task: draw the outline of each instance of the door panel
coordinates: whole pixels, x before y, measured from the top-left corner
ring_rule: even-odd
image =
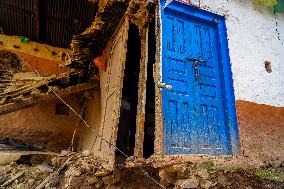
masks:
[[[103,136],[98,138],[99,143],[97,147],[96,143],[93,150],[96,150],[96,155],[100,156],[106,163],[104,166],[108,168],[109,170],[113,170],[115,161],[115,150],[114,146],[109,144],[115,144],[117,137],[117,133],[120,114],[121,99],[123,84],[124,73],[126,52],[127,50],[127,42],[128,38],[129,22],[128,18],[125,18],[117,29],[117,33],[114,33],[113,40],[110,45],[108,50],[107,59],[107,68],[106,72],[101,71],[100,74],[101,98],[101,104],[102,110],[100,120],[101,131],[100,135]]]
[[[167,7],[164,11],[162,19],[163,25],[162,33],[163,39],[163,48],[162,81],[174,88],[170,91],[162,88],[163,100],[164,128],[164,141],[166,153],[195,153],[218,154],[226,154],[229,152],[227,144],[228,142],[228,127],[225,115],[224,94],[222,74],[220,67],[220,56],[218,31],[217,22],[210,22],[176,13]]]

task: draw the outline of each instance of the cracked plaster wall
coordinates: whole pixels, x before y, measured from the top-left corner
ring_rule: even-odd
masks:
[[[49,103],[41,103],[25,109],[8,114],[0,116],[0,140],[6,138],[14,138],[30,144],[34,144],[42,146],[52,151],[56,150],[67,149],[70,145],[73,132],[75,128],[74,126],[78,120],[76,115],[70,111],[68,116],[59,115],[55,115],[55,102],[51,102]],[[76,112],[80,111],[79,103],[77,97],[74,96],[64,99]],[[57,102],[60,103],[59,99]]]

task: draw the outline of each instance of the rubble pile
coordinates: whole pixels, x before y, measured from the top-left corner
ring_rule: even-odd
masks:
[[[281,176],[279,175],[284,173],[282,168],[282,173],[277,171],[272,173],[272,172],[267,170],[263,170],[262,174],[258,171],[247,170],[241,167],[235,168],[221,168],[215,167],[212,163],[206,162],[208,163],[196,164],[176,164],[171,166],[165,167],[159,170],[159,175],[161,179],[161,183],[168,188],[180,189],[189,188],[196,188],[207,189],[212,188],[216,189],[221,188],[263,188],[280,189],[284,187],[284,183],[279,180]],[[264,177],[272,177],[269,179]]]
[[[4,166],[0,166],[0,184],[1,188],[19,188],[23,189],[36,188],[64,188],[68,189],[75,188],[102,188],[105,184],[104,182],[110,183],[109,179],[107,176],[111,174],[112,172],[105,170],[101,165],[101,161],[91,155],[87,154],[83,154],[65,153],[57,155],[36,155],[24,156],[16,162],[12,162],[8,165]]]
[[[140,189],[145,188],[156,189],[161,188],[157,183],[153,182],[152,178],[166,188],[182,189],[187,188],[199,188],[204,189],[215,188],[268,188],[279,189],[284,188],[284,183],[280,180],[284,175],[275,174],[266,170],[257,174],[249,174],[243,168],[233,169],[221,169],[208,162],[200,164],[194,163],[185,163],[175,164],[158,168],[143,165],[131,168],[120,167],[116,167],[114,171],[106,170],[102,165],[102,160],[93,156],[93,155],[86,151],[80,154],[67,151],[63,151],[59,154],[36,154],[23,156],[17,161],[4,166],[0,166],[0,188],[15,189],[15,188],[24,189],[28,189],[32,188],[39,189],[54,189],[58,188],[65,189],[74,189],[80,188],[84,189],[103,188],[113,189],[136,188]],[[267,176],[274,177],[275,180],[267,179]]]
[[[74,153],[67,151],[63,151],[59,154],[49,154],[51,155],[35,154],[22,156],[21,159],[4,166],[0,166],[0,189],[4,188],[11,189],[28,189],[32,188],[39,189],[54,189],[58,188],[67,189],[76,189],[80,188],[84,189],[105,188],[134,188],[150,188],[157,189],[160,187],[151,181],[148,177],[144,176],[140,169],[138,168],[132,170],[123,168],[112,171],[106,170],[102,165],[102,160],[93,156],[93,155],[87,152],[80,153]],[[155,173],[158,176],[157,170]],[[158,180],[158,177],[154,178]]]

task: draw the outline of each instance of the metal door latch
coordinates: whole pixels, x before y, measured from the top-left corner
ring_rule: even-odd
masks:
[[[200,58],[186,58],[187,61],[190,61],[200,63],[198,62],[205,64],[206,62],[207,61]]]
[[[170,92],[172,89],[172,85],[168,85],[165,83],[160,83],[156,86],[159,88],[165,88],[169,90]]]
[[[196,82],[199,78],[198,71],[198,64],[201,63],[206,64],[206,60],[193,58],[187,58],[186,60],[194,62],[193,67],[195,75]]]

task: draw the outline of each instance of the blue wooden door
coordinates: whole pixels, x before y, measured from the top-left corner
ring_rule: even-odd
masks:
[[[166,153],[171,154],[183,153],[214,154],[231,154],[228,115],[225,99],[224,78],[222,69],[219,31],[218,20],[213,19],[210,21],[178,12],[170,8],[164,8],[162,16],[162,81],[168,85],[172,85],[172,90],[162,88],[162,103],[164,119],[164,148]]]

